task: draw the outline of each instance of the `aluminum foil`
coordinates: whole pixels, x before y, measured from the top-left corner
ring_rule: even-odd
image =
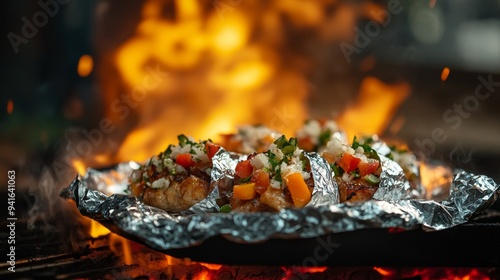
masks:
[[[213,165],[211,176],[211,180],[213,189],[207,197],[181,214],[183,215],[192,214],[213,213],[218,212],[220,208],[215,201],[220,197],[218,188],[219,184],[229,184],[234,177],[234,171],[237,163],[247,159],[247,155],[243,155],[226,151],[221,147],[212,159]],[[321,206],[338,204],[340,200],[339,198],[338,187],[334,181],[327,162],[320,156],[316,153],[304,153],[310,163],[315,186],[313,190],[311,200],[307,205]]]
[[[403,171],[401,167],[395,162],[391,160],[384,156],[380,156],[382,171],[380,175],[380,180],[379,187],[373,196],[374,199],[388,201],[397,201],[402,199],[409,198],[410,192],[410,184],[406,179]]]
[[[409,183],[410,187],[410,198],[425,198],[426,192],[424,187],[420,182],[420,163],[415,158],[415,162],[406,167],[408,173],[412,174],[416,177]],[[378,154],[383,155],[388,155],[391,151],[390,147],[382,140],[375,134],[372,138],[373,142],[371,146]]]
[[[144,204],[136,198],[128,195],[120,194],[107,195],[98,189],[111,182],[112,186],[127,184],[124,174],[130,174],[136,164],[132,162],[119,164],[114,169],[102,170],[89,170],[86,176],[79,176],[61,193],[62,197],[74,200],[81,213],[100,222],[115,232],[161,251],[170,249],[194,246],[211,237],[219,235],[235,242],[253,243],[276,238],[284,239],[317,237],[326,234],[351,231],[368,228],[382,228],[395,227],[408,230],[423,226],[430,230],[440,230],[452,227],[465,222],[477,211],[492,204],[495,200],[500,186],[487,176],[473,174],[460,170],[456,171],[448,199],[441,202],[408,198],[408,185],[402,181],[400,169],[390,160],[382,159],[384,172],[381,176],[381,185],[374,199],[361,203],[349,203],[335,204],[338,194],[332,182],[330,171],[323,168],[312,173],[316,182],[323,187],[316,188],[311,204],[301,209],[285,209],[277,213],[213,213],[219,209],[212,204],[214,191],[203,201],[186,212],[179,215],[172,215],[162,210]],[[241,158],[237,155],[220,151],[214,159],[214,176],[232,176],[226,170]],[[307,155],[314,169],[324,166],[325,161],[316,154]]]

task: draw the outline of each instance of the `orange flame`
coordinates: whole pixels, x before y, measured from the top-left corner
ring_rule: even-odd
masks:
[[[106,235],[110,233],[109,229],[108,229],[96,221],[95,220],[91,220],[90,231],[90,233],[89,231],[91,237],[95,238]]]
[[[7,105],[7,112],[8,114],[12,114],[12,113],[14,109],[14,104],[13,100],[9,99]]]
[[[79,159],[72,159],[71,161],[73,166],[78,173],[79,174],[83,176],[86,172],[86,167],[83,161]]]
[[[116,254],[123,257],[123,263],[126,265],[134,264],[133,254],[132,253],[131,247],[131,243],[132,242],[127,239],[113,233],[111,233],[110,238],[110,249]]]
[[[409,96],[410,88],[408,84],[402,83],[392,85],[386,84],[379,80],[373,77],[366,77],[362,82],[360,88],[360,92],[357,99],[354,104],[348,107],[338,119],[339,125],[345,129],[351,139],[355,134],[379,134],[383,133],[400,104]]]
[[[443,69],[441,73],[441,81],[443,81],[443,82],[447,80],[450,73],[450,69],[447,67],[443,68]]]
[[[125,112],[136,111],[138,120],[137,125],[124,139],[118,152],[116,161],[135,160],[141,161],[162,150],[169,144],[175,141],[177,134],[184,133],[198,139],[217,139],[221,133],[233,132],[239,124],[262,123],[290,135],[300,126],[306,115],[305,100],[308,89],[307,82],[300,70],[285,67],[285,57],[280,57],[276,47],[280,40],[275,38],[252,42],[257,14],[252,14],[242,8],[234,8],[223,13],[217,9],[207,12],[205,6],[197,1],[189,0],[175,1],[175,20],[166,19],[158,12],[164,9],[165,1],[147,0],[142,9],[142,17],[137,27],[135,35],[123,43],[117,50],[113,62],[123,82],[129,89],[127,96],[129,102],[125,102],[116,94],[108,98],[107,114],[110,119],[127,124],[126,118],[131,114],[121,114],[120,107]],[[288,1],[273,8],[289,11],[294,8],[294,15],[315,25],[320,24],[316,16],[322,10],[319,4],[292,4]],[[271,31],[277,29],[271,15],[261,24],[268,25]],[[256,4],[244,3],[251,9],[257,9]],[[307,12],[302,14],[297,13],[301,8]]]
[[[86,77],[91,74],[91,73],[93,69],[93,59],[90,55],[86,54],[81,56],[78,62],[77,71],[80,77]]]

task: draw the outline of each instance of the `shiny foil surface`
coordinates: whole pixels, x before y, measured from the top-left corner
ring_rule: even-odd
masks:
[[[360,203],[338,203],[338,190],[326,161],[315,153],[306,154],[311,164],[315,186],[311,201],[307,206],[301,209],[285,209],[277,213],[244,213],[238,212],[220,213],[215,200],[218,196],[216,183],[232,179],[234,167],[238,161],[246,157],[220,150],[213,159],[214,165],[212,172],[213,189],[209,196],[183,213],[170,214],[163,210],[146,205],[135,197],[125,194],[128,176],[139,166],[134,162],[121,163],[110,169],[104,170],[88,169],[86,176],[79,176],[61,193],[62,197],[74,200],[81,213],[100,222],[113,231],[126,237],[145,244],[160,251],[194,246],[211,237],[220,235],[234,242],[253,243],[277,238],[284,239],[295,239],[316,237],[326,234],[351,231],[368,228],[386,228],[393,227],[408,230],[420,227],[431,230],[442,230],[465,222],[478,210],[487,207],[495,201],[499,187],[491,178],[483,175],[475,175],[458,169],[455,173],[449,197],[441,202],[410,198],[409,185],[397,164],[386,158],[381,158],[383,169],[380,186],[372,200]]]

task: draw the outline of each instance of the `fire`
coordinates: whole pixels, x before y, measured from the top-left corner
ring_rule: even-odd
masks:
[[[90,55],[86,54],[81,56],[78,62],[77,73],[78,71],[79,76],[84,77],[86,77],[91,74],[91,71],[92,73],[94,62],[93,64],[93,59]]]
[[[373,269],[377,271],[380,275],[388,277],[387,276],[393,275],[393,272],[387,269],[386,269],[379,267],[373,267]]]
[[[373,77],[367,77],[362,81],[357,99],[354,104],[348,107],[338,119],[339,125],[345,129],[351,139],[355,134],[379,134],[383,133],[400,104],[410,95],[410,88],[407,83],[393,84],[395,85],[386,84],[379,80]]]
[[[7,112],[8,114],[12,114],[12,113],[14,109],[14,103],[12,99],[9,99],[7,103]]]
[[[373,267],[373,271],[374,270],[379,273],[382,279],[420,279],[424,280],[437,279],[470,280],[474,279],[483,280],[487,280],[491,278],[485,273],[486,269],[482,269],[482,270],[474,268],[443,268],[439,267],[431,268],[389,268]]]
[[[420,175],[422,184],[426,190],[426,198],[428,199],[441,200],[447,197],[452,179],[453,175],[451,169],[442,165],[432,165],[432,163],[421,163],[420,168]]]
[[[443,82],[447,80],[450,73],[450,68],[446,67],[444,68],[443,69],[441,75],[441,81],[443,81]]]
[[[200,262],[200,266],[201,265],[211,270],[219,270],[222,266],[223,265],[217,264],[213,264]]]
[[[209,271],[203,270],[201,271],[193,277],[193,280],[209,280],[213,279]]]
[[[110,247],[113,252],[118,255],[123,257],[123,264],[127,265],[134,264],[134,260],[131,248],[131,241],[118,235],[111,233],[110,236]]]
[[[72,159],[71,161],[73,166],[78,173],[78,174],[83,175],[86,173],[86,166],[82,160],[78,159]]]
[[[94,220],[91,220],[90,224],[90,228],[89,233],[91,237],[95,238],[109,234],[110,232],[107,228],[101,225],[101,224]]]
[[[114,85],[106,84],[106,115],[114,122],[127,128],[128,132],[114,160],[143,160],[160,151],[173,142],[178,134],[183,133],[198,139],[211,138],[216,141],[221,133],[233,132],[238,125],[252,123],[261,123],[291,135],[303,122],[306,117],[305,101],[309,90],[304,70],[297,67],[289,67],[290,57],[282,56],[280,49],[286,47],[284,38],[277,35],[282,33],[278,15],[282,13],[288,14],[295,25],[323,28],[325,21],[322,4],[295,2],[278,3],[265,6],[255,3],[246,2],[241,7],[234,1],[225,4],[223,11],[217,6],[209,8],[198,1],[174,1],[167,9],[174,9],[175,18],[166,18],[160,11],[165,10],[166,1],[147,0],[143,6],[140,20],[133,36],[118,47],[112,59],[112,67],[118,71],[120,82],[126,86],[125,96],[121,96],[121,90]],[[328,27],[339,26],[334,22],[328,22]],[[103,84],[110,79],[103,76]],[[129,127],[132,122],[135,126]]]

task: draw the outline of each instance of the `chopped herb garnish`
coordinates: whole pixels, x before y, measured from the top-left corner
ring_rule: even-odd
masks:
[[[187,144],[188,144],[189,140],[185,135],[181,134],[182,135],[178,135],[178,138],[177,136],[179,143],[179,144],[182,148],[183,147]]]
[[[282,182],[281,169],[279,166],[276,172],[276,175],[274,176],[274,180],[279,181],[277,182]]]
[[[332,134],[333,133],[329,130],[328,130],[321,132],[321,134],[319,136],[319,145],[322,146],[326,146],[326,145],[331,138]]]
[[[296,146],[289,145],[282,148],[283,155],[284,154],[286,156],[293,154],[293,153],[296,149]]]
[[[170,144],[165,151],[164,154],[169,155],[172,153],[172,149],[173,145],[171,144]]]
[[[343,175],[344,172],[343,172],[342,168],[335,164],[336,163],[331,163],[330,166],[334,174],[334,176],[339,176]]]
[[[269,151],[268,154],[269,162],[271,165],[273,169],[277,166],[279,165],[279,161],[276,159],[276,155],[275,155]]]
[[[274,143],[277,147],[281,149],[286,143],[287,145],[287,140],[285,136],[286,135],[283,135],[277,139]]]
[[[364,175],[364,179],[369,183],[372,184],[378,184],[380,181],[380,179],[375,176],[376,175],[370,174],[365,176]]]
[[[250,182],[251,178],[251,176],[247,176],[249,177],[244,178],[239,181],[240,185],[242,183],[246,183]]]
[[[222,206],[221,206],[219,211],[222,213],[227,213],[231,212],[232,209],[231,208],[230,204],[226,204]]]

